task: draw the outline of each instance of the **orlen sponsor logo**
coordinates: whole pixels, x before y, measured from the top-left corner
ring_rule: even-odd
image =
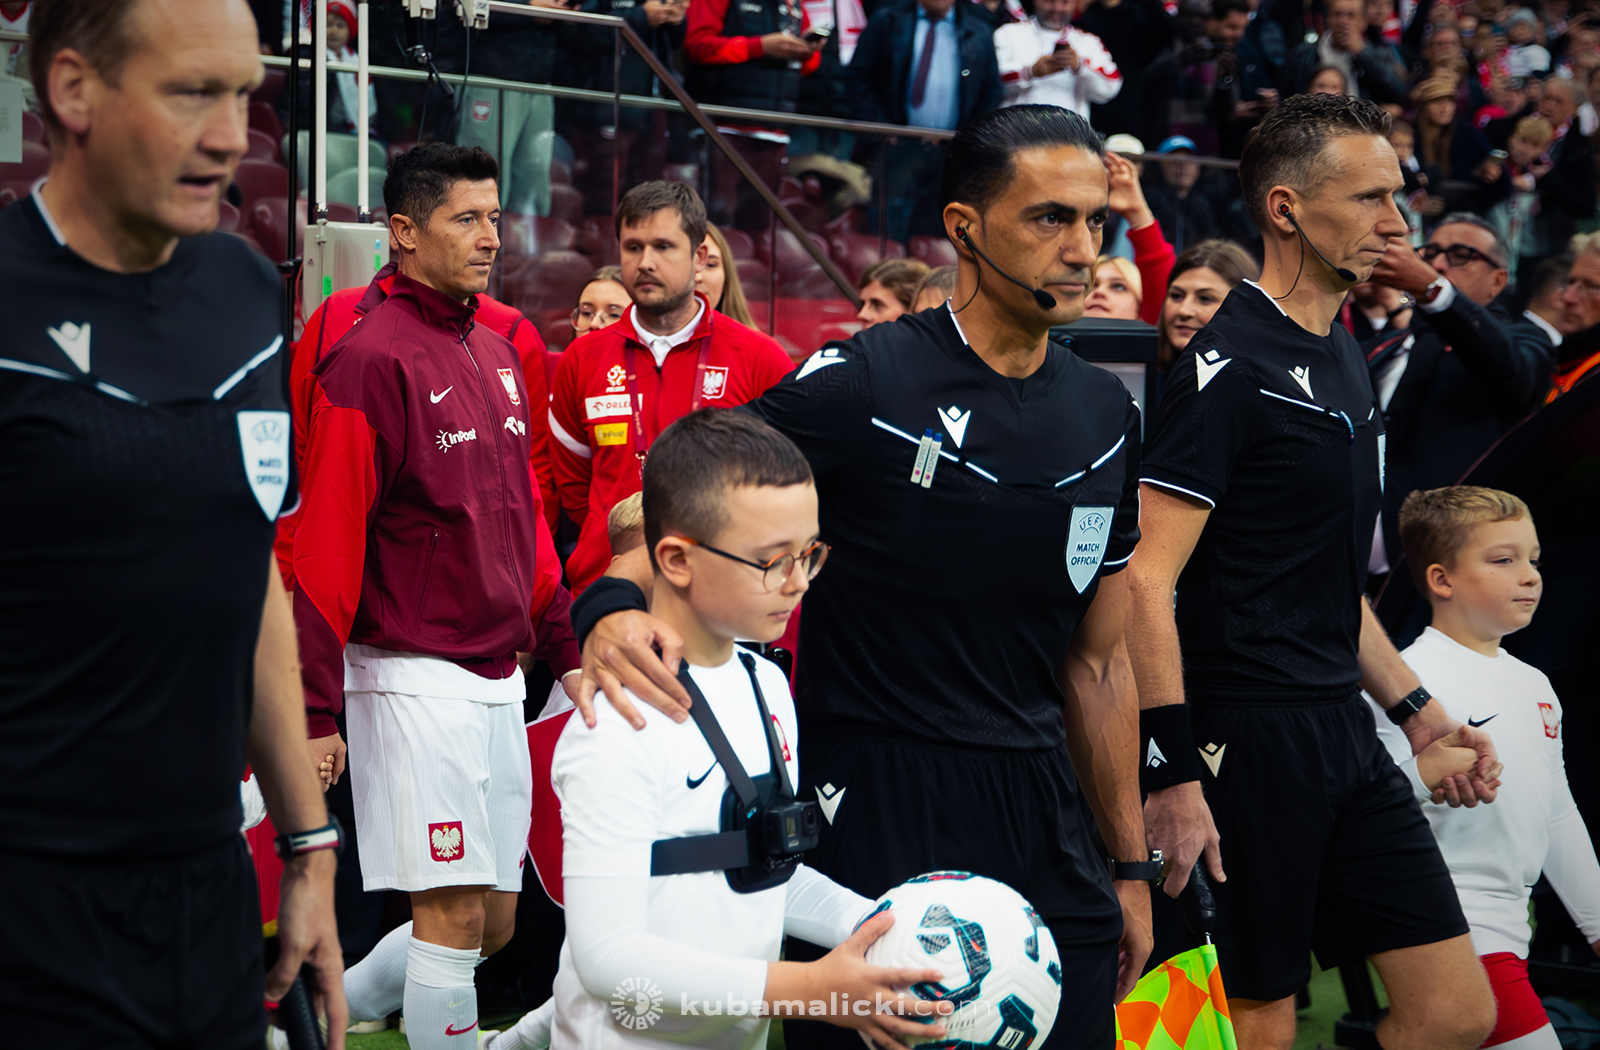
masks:
[[[436,439],[438,447],[443,451],[448,451],[453,446],[464,442],[477,440],[476,428],[468,430],[451,432],[440,430]]]
[[[629,398],[626,393],[586,398],[585,402],[586,410],[586,419],[591,420],[614,416],[627,416],[630,412]]]

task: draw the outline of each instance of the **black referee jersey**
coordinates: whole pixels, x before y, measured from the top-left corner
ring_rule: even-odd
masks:
[[[1192,702],[1333,701],[1348,699],[1359,689],[1360,606],[1382,493],[1383,424],[1363,356],[1349,332],[1337,323],[1326,337],[1307,332],[1253,283],[1240,283],[1171,369],[1151,430],[1142,471],[1145,482],[1206,501],[1212,507],[1205,529],[1177,585],[1176,619],[1183,650],[1186,694]]]
[[[121,274],[95,267],[67,247],[37,194],[0,212],[0,287],[5,289],[4,323],[0,325],[0,623],[0,851],[83,859],[175,857],[237,839],[253,668],[276,516],[289,492],[289,424],[282,369],[279,278],[240,240],[222,233],[181,240],[169,262],[147,273]]]
[[[990,749],[1052,749],[1064,743],[1063,696],[1054,676],[1103,576],[1123,569],[1138,537],[1137,516],[1140,424],[1137,406],[1117,379],[1053,342],[1040,369],[1022,381],[999,375],[969,347],[954,315],[945,307],[870,328],[847,342],[826,347],[748,408],[796,441],[812,465],[819,491],[821,536],[834,547],[828,565],[805,596],[796,695],[803,733],[820,729]]]

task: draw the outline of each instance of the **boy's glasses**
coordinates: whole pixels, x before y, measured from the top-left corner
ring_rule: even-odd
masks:
[[[806,580],[812,580],[819,574],[831,548],[825,543],[816,540],[798,554],[786,553],[764,563],[743,558],[689,537],[681,537],[684,541],[735,562],[755,568],[762,572],[764,588],[769,592],[781,588],[798,564],[802,568]]]

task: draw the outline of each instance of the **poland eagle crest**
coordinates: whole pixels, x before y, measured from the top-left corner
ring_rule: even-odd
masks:
[[[433,823],[428,825],[431,857],[434,861],[447,863],[461,859],[464,854],[462,826],[461,822]]]

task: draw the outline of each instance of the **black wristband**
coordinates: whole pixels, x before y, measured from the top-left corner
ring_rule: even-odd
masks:
[[[1397,726],[1401,725],[1423,709],[1432,698],[1431,694],[1423,687],[1419,686],[1386,711],[1388,719]]]
[[[1188,704],[1180,703],[1145,709],[1140,711],[1140,790],[1145,793],[1201,779],[1201,767],[1191,728]]]
[[[632,581],[618,577],[601,577],[588,587],[571,605],[570,619],[580,652],[592,628],[604,617],[616,612],[628,610],[649,611],[643,591]]]

